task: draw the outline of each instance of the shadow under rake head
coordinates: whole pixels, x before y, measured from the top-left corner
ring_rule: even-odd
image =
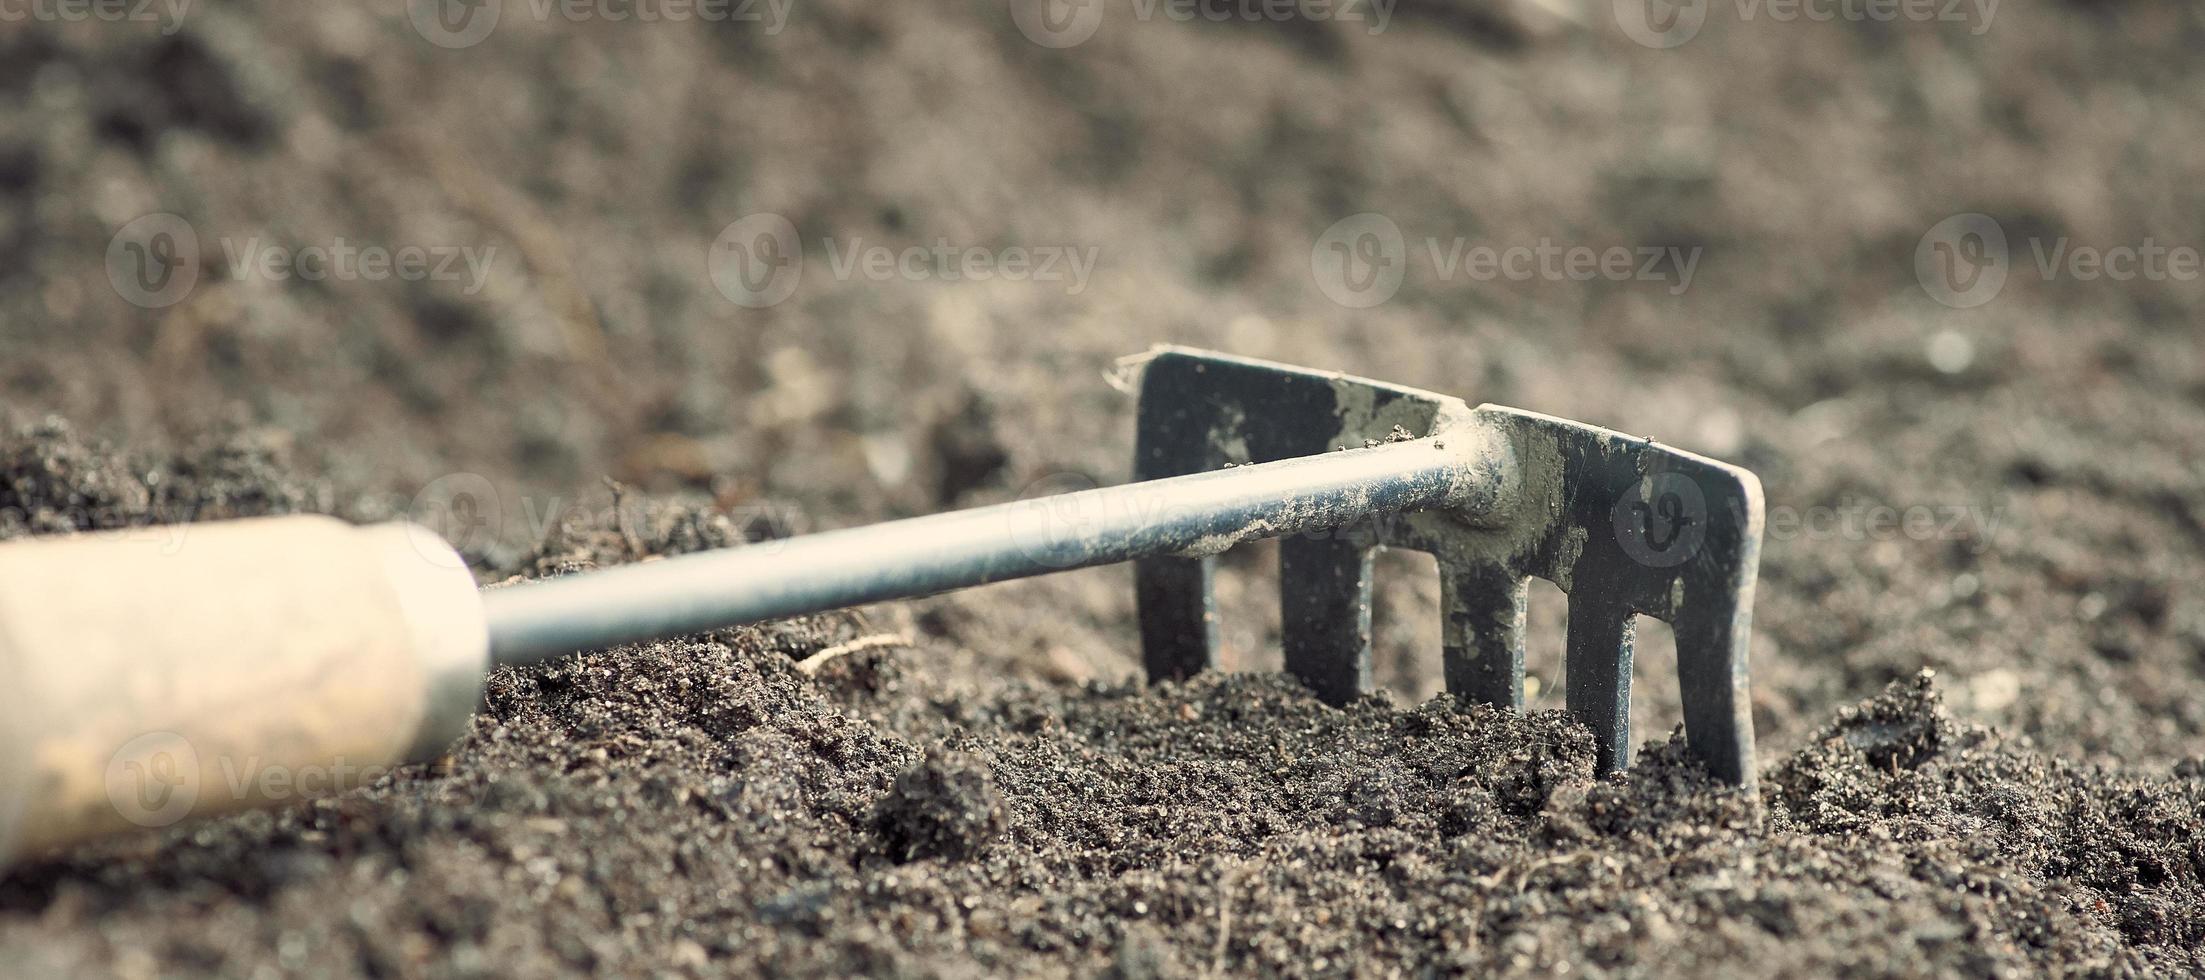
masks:
[[[1280,541],[1282,629],[1286,667],[1326,701],[1340,705],[1371,689],[1371,555],[1379,545],[1426,551],[1436,557],[1442,584],[1444,673],[1447,690],[1458,697],[1521,709],[1527,577],[1545,578],[1567,593],[1567,709],[1594,731],[1602,771],[1625,769],[1631,760],[1629,709],[1635,615],[1651,616],[1673,625],[1688,747],[1719,778],[1752,789],[1756,780],[1746,658],[1764,512],[1759,482],[1749,471],[1597,427],[1379,382],[1169,346],[1152,352],[1140,388],[1134,477],[1146,481],[1408,439],[1483,441],[1496,488],[1479,508],[1368,515],[1337,533],[1286,537]],[[1219,632],[1212,594],[1215,556],[1139,558],[1135,580],[1145,665],[1151,679],[1183,678],[1215,666]]]

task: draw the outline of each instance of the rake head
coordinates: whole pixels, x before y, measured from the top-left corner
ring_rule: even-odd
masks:
[[[1339,705],[1371,689],[1371,552],[1382,545],[1434,554],[1442,582],[1444,675],[1448,691],[1459,697],[1521,709],[1527,580],[1537,575],[1567,592],[1567,709],[1595,732],[1602,771],[1625,769],[1631,760],[1629,709],[1635,615],[1653,616],[1673,626],[1688,746],[1717,777],[1750,788],[1756,783],[1746,657],[1764,511],[1759,481],[1748,471],[1606,429],[1373,381],[1189,349],[1160,348],[1147,363],[1139,395],[1135,479],[1147,481],[1254,463],[1267,463],[1407,438],[1486,440],[1495,448],[1496,505],[1473,513],[1444,509],[1367,516],[1337,533],[1288,537],[1280,541],[1282,629],[1286,667],[1322,698]],[[1151,679],[1183,678],[1216,665],[1218,631],[1212,591],[1215,558],[1172,555],[1139,559],[1136,584],[1145,665]]]

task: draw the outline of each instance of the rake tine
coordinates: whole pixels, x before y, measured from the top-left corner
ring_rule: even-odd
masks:
[[[1213,597],[1214,557],[1163,556],[1137,559],[1135,572],[1137,613],[1146,674],[1152,681],[1188,679],[1217,665],[1216,654],[1219,644],[1219,627]]]
[[[1369,545],[1341,539],[1287,538],[1280,543],[1282,633],[1285,668],[1302,681],[1322,700],[1340,706],[1372,688],[1371,626],[1372,550]]]
[[[1567,681],[1567,709],[1591,728],[1595,737],[1600,770],[1609,772],[1629,767],[1631,756],[1629,713],[1635,623],[1628,608],[1607,599],[1582,592],[1572,594],[1567,617],[1565,666]]]
[[[1443,624],[1443,669],[1447,689],[1470,701],[1519,710],[1523,707],[1524,649],[1528,579],[1495,565],[1456,565],[1441,568]]]
[[[1750,786],[1754,784],[1753,729],[1746,662],[1750,638],[1751,597],[1754,587],[1751,564],[1747,564],[1742,589],[1744,601],[1734,608],[1715,601],[1701,601],[1688,585],[1684,601],[1671,620],[1679,658],[1679,676],[1697,681],[1680,684],[1688,745],[1717,778]]]

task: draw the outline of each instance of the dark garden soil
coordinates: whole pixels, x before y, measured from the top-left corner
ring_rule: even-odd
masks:
[[[397,3],[196,6],[175,33],[100,22],[0,27],[0,537],[307,510],[365,521],[419,515],[456,486],[488,487],[497,504],[462,542],[485,584],[1125,479],[1130,405],[1106,380],[1120,357],[1168,341],[1339,369],[1613,426],[1737,462],[1761,474],[1771,508],[1751,666],[1764,789],[1752,802],[1707,781],[1670,742],[1678,693],[1660,630],[1646,631],[1634,702],[1641,761],[1625,776],[1594,778],[1590,737],[1560,713],[1559,595],[1535,594],[1530,714],[1458,706],[1437,693],[1436,586],[1428,564],[1385,555],[1378,609],[1383,693],[1336,711],[1280,676],[1265,548],[1234,553],[1219,588],[1234,674],[1142,688],[1126,571],[1112,568],[498,671],[474,728],[445,758],[339,797],[107,842],[0,874],[0,976],[379,976],[836,974],[2201,975],[2205,957],[2205,284],[2042,273],[2037,248],[2205,244],[2205,13],[2185,4],[2055,3],[2002,8],[1991,25],[1742,20],[1718,2],[1698,38],[1667,52],[1629,42],[1605,4],[1404,3],[1389,27],[1140,21],[1126,5],[1076,49],[1031,44],[999,2],[796,2],[785,26],[538,22],[513,3],[491,39],[462,51],[424,44]],[[1503,247],[1556,243],[1698,249],[1693,282],[1472,279],[1433,266],[1424,239]],[[833,256],[857,244],[930,245],[1095,247],[1085,284],[836,276]],[[328,243],[496,248],[483,281],[274,280],[238,265],[247,243]],[[1369,310],[1339,307],[1311,280],[1311,246],[1333,221],[1364,210],[1390,215],[1412,245],[1400,293]],[[757,211],[789,217],[805,242],[805,278],[786,303],[753,311],[716,292],[705,254],[723,225]],[[1967,211],[1996,217],[2015,253],[2004,291],[1968,310],[1938,304],[1915,278],[1915,247],[1937,221]],[[116,228],[153,211],[180,214],[202,239],[199,283],[173,307],[124,302],[103,260]],[[1934,527],[1881,525],[1875,510],[1927,509]]]

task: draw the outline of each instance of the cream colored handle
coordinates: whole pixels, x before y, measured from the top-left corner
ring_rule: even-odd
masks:
[[[461,559],[434,533],[406,524],[360,528],[324,517],[286,517],[112,532],[0,545],[0,863],[108,834],[337,792],[371,781],[394,764],[435,756],[466,728],[487,666],[488,639],[479,596]]]

